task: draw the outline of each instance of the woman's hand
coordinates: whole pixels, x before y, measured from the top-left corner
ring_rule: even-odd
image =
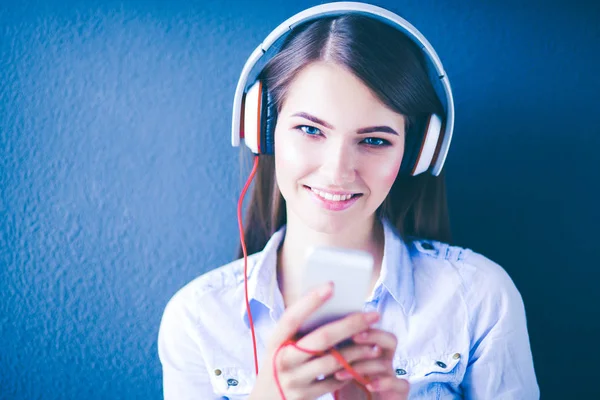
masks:
[[[327,354],[320,356],[315,356],[297,349],[290,345],[276,352],[282,344],[295,337],[299,328],[305,320],[330,298],[333,292],[331,285],[327,285],[308,294],[286,309],[275,329],[267,350],[267,355],[258,375],[255,386],[250,396],[251,400],[282,400],[274,378],[274,366],[277,370],[279,381],[286,400],[308,400],[315,399],[327,393],[333,392],[347,385],[350,381],[336,379],[333,374],[342,367],[334,356]],[[379,313],[356,313],[322,326],[298,340],[297,346],[314,351],[325,352],[341,342],[369,329],[379,318]],[[380,356],[380,349],[366,343],[353,343],[339,351],[348,363],[362,363]]]
[[[370,329],[353,336],[354,342],[359,345],[369,345],[381,349],[381,355],[375,359],[367,360],[359,360],[350,364],[359,375],[365,376],[371,381],[367,388],[374,395],[373,398],[377,400],[405,400],[408,398],[409,386],[408,381],[397,378],[392,363],[397,345],[397,339],[395,335],[391,333],[377,329]],[[354,385],[343,388],[342,398],[360,398],[357,392],[361,390]],[[341,370],[335,373],[335,378],[341,381],[351,381],[352,377],[346,370]]]

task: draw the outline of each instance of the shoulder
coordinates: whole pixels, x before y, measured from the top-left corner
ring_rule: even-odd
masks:
[[[505,292],[514,292],[516,288],[512,279],[503,267],[489,258],[471,249],[458,246],[453,246],[442,242],[431,240],[415,239],[407,243],[417,274],[419,267],[431,270],[442,276],[447,275],[455,276],[467,292],[490,292],[499,294]]]
[[[182,287],[168,300],[161,319],[158,336],[159,352],[161,360],[179,353],[182,345],[189,352],[197,346],[189,344],[204,342],[212,338],[210,328],[216,320],[225,323],[231,323],[235,318],[223,318],[223,316],[234,316],[241,306],[243,297],[244,263],[242,258],[209,271],[192,280]],[[248,256],[248,268],[255,264],[257,255]],[[184,362],[188,358],[181,354],[180,361]]]
[[[211,270],[197,277],[180,288],[176,292],[170,299],[165,308],[163,319],[167,319],[171,316],[181,319],[183,317],[197,319],[201,318],[202,310],[208,309],[207,305],[214,300],[222,299],[224,307],[229,299],[233,298],[243,284],[244,278],[244,263],[242,258]],[[258,253],[248,257],[248,268],[254,265]]]
[[[243,283],[243,260],[237,260],[200,275],[181,288],[168,300],[161,319],[158,335],[158,355],[163,366],[175,371],[191,371],[199,377],[206,373],[203,363],[205,355],[210,353],[210,344],[214,342],[211,322],[223,320],[222,315],[232,315],[237,305],[232,298],[240,279]],[[249,259],[249,266],[253,261],[252,255]]]
[[[436,324],[443,320],[445,332],[451,332],[453,342],[462,343],[461,352],[469,356],[462,359],[466,361],[467,375],[462,386],[468,389],[473,396],[485,398],[498,397],[491,390],[500,390],[515,384],[515,393],[531,389],[531,398],[538,396],[529,343],[525,310],[521,295],[507,271],[497,263],[484,255],[470,249],[429,240],[414,240],[407,243],[411,256],[416,293],[420,295],[417,299],[422,301],[432,309],[444,311],[436,314]],[[501,387],[492,387],[484,383],[490,367],[499,373],[506,375],[506,384]],[[484,395],[477,391],[490,389],[490,393]]]
[[[211,294],[230,290],[234,290],[244,281],[244,260],[242,258],[208,271],[189,282],[177,292],[175,296],[179,295],[183,296],[200,297]],[[251,269],[260,253],[248,256],[248,268]]]
[[[476,325],[489,325],[504,319],[523,318],[525,311],[522,297],[512,279],[503,267],[489,258],[470,249],[430,240],[414,240],[408,244],[414,265],[415,285],[437,288],[438,292],[453,293],[455,298],[459,298],[465,309],[469,327],[474,330]]]

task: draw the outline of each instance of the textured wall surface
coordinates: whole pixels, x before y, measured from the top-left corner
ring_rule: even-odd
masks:
[[[161,375],[156,346],[157,331],[165,304],[175,291],[196,276],[232,259],[237,243],[235,206],[241,183],[239,151],[229,146],[230,112],[234,88],[245,59],[269,30],[294,13],[318,2],[168,1],[0,1],[0,399],[160,399]],[[478,250],[506,267],[524,297],[537,372],[544,399],[585,398],[598,389],[591,379],[597,374],[600,300],[598,259],[600,118],[597,110],[599,86],[597,50],[600,46],[600,8],[583,1],[435,1],[377,1],[404,16],[423,32],[441,56],[454,89],[457,111],[455,138],[447,164],[450,206],[457,243]]]

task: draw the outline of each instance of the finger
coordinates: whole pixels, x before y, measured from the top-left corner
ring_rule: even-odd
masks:
[[[272,336],[273,343],[277,346],[296,335],[297,331],[305,320],[329,299],[333,293],[333,285],[330,282],[317,288],[301,298],[285,310]]]
[[[315,351],[325,351],[331,348],[356,334],[369,328],[370,325],[378,321],[380,315],[376,312],[364,313],[355,313],[336,321],[329,323],[318,328],[305,336],[295,344],[300,348]],[[309,353],[305,352],[294,353],[294,359],[286,360],[296,365],[304,362],[314,356]]]
[[[331,354],[327,354],[309,361],[299,366],[293,373],[299,380],[310,382],[320,375],[327,376],[331,375],[340,370],[342,366],[336,357]],[[381,351],[379,347],[364,345],[361,346],[353,345],[340,351],[340,354],[346,362],[351,363],[361,360],[375,358],[379,356]]]
[[[394,400],[406,400],[409,392],[410,385],[406,380],[398,378],[394,376],[385,376],[383,377],[374,379],[367,385],[367,389],[372,392],[376,392],[383,393],[383,392],[397,395],[397,397],[393,397]]]
[[[352,364],[352,369],[358,374],[364,376],[370,376],[389,373],[392,369],[392,365],[390,360],[385,360],[381,358],[369,360],[361,360]],[[350,372],[344,369],[336,372],[334,376],[337,379],[341,380],[345,380],[352,379]]]
[[[396,336],[392,333],[374,328],[365,331],[354,335],[353,339],[355,343],[360,344],[367,344],[380,346],[382,349],[384,354],[391,356],[395,353],[398,342]]]

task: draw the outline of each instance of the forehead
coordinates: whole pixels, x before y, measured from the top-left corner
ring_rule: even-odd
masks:
[[[309,113],[325,119],[336,126],[343,123],[347,125],[363,124],[370,122],[391,122],[403,123],[404,119],[401,114],[397,113],[386,106],[366,84],[345,67],[333,63],[320,61],[309,64],[300,71],[289,86],[281,111],[281,116],[285,117],[300,111]]]

